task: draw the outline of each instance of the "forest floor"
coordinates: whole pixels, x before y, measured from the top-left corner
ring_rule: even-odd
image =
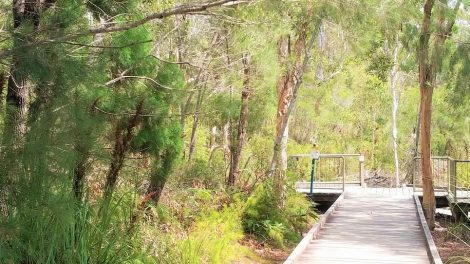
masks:
[[[287,258],[292,250],[291,248],[281,249],[272,248],[268,245],[258,241],[254,238],[248,236],[239,242],[244,246],[248,247],[262,259],[262,263],[267,264],[272,264],[283,263]],[[242,263],[252,263],[248,261]],[[260,263],[258,262],[252,262],[255,263]]]
[[[448,217],[438,214],[436,218],[436,227],[432,234],[442,260],[444,263],[461,264],[466,263],[470,263],[470,247],[463,240],[470,240],[467,236],[469,234],[457,234],[458,230],[454,230],[454,225],[450,222]]]
[[[274,264],[282,264],[289,256],[294,249],[297,244],[283,248],[275,248],[269,245],[270,244],[262,243],[254,237],[246,236],[239,242],[242,245],[247,247],[261,259],[257,262],[243,261],[243,263],[251,264],[251,263]],[[312,228],[315,222],[308,225],[308,227],[302,237]],[[323,212],[317,211],[319,218]]]

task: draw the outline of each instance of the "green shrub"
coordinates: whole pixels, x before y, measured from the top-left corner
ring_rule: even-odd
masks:
[[[223,154],[221,151],[217,151],[214,155],[212,159],[210,166],[207,161],[199,158],[194,161],[185,171],[182,182],[186,185],[201,185],[205,187],[212,188],[216,188],[221,187],[224,183],[224,177],[221,177],[221,175],[225,175],[225,163],[223,158]]]
[[[245,250],[238,242],[243,236],[243,230],[241,224],[241,219],[242,206],[236,203],[230,206],[226,207],[219,211],[215,210],[200,215],[195,222],[186,238],[176,243],[175,248],[168,252],[168,254],[159,259],[164,263],[198,264],[199,263],[230,263],[238,259]]]
[[[248,199],[242,216],[243,228],[246,233],[252,234],[276,247],[282,248],[289,244],[295,243],[301,238],[301,234],[313,220],[317,218],[316,213],[311,209],[312,205],[304,195],[296,193],[291,187],[286,190],[286,196],[285,205],[281,208],[279,208],[273,195],[273,191],[272,182],[268,181],[257,187],[253,193]]]

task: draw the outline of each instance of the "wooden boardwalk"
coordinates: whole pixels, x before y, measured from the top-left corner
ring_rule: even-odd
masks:
[[[408,189],[370,188],[348,188],[343,201],[321,229],[316,239],[312,240],[294,263],[317,263],[321,264],[344,263],[430,263],[430,258],[428,257],[426,239],[417,215],[413,197]]]

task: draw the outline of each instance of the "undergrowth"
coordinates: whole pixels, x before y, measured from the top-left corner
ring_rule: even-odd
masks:
[[[296,193],[294,189],[290,188],[286,190],[285,202],[284,206],[279,207],[273,195],[272,184],[269,180],[256,188],[252,195],[248,198],[242,218],[242,221],[245,232],[254,235],[259,239],[279,248],[284,248],[287,246],[294,244],[300,240],[302,236],[302,232],[306,230],[309,224],[319,216],[312,210],[312,203],[307,200],[304,195]]]

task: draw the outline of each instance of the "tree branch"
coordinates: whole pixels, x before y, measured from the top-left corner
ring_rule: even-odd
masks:
[[[240,1],[236,0],[210,0],[205,2],[199,3],[188,4],[184,4],[168,9],[158,13],[154,13],[145,17],[142,19],[126,23],[122,25],[115,26],[109,27],[101,27],[89,30],[87,34],[91,34],[92,35],[102,33],[107,33],[119,31],[123,31],[138,27],[150,21],[155,20],[160,20],[171,16],[190,13],[204,11],[210,8],[227,4],[231,4]]]

